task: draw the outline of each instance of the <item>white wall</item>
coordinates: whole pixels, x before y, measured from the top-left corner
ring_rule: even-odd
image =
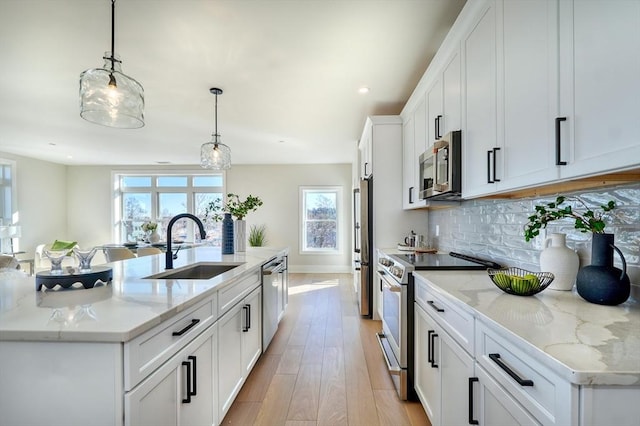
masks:
[[[0,157],[11,160],[16,161],[17,207],[18,224],[22,226],[22,238],[15,240],[14,250],[22,250],[28,253],[17,257],[26,258],[33,258],[35,247],[39,244],[52,242],[56,239],[64,239],[68,236],[67,215],[67,196],[69,192],[67,185],[67,166],[1,152]]]
[[[309,272],[351,272],[351,164],[325,165],[234,165],[227,173],[227,192],[237,193],[243,198],[250,194],[258,196],[264,201],[264,205],[247,216],[247,229],[253,224],[266,224],[268,244],[275,246],[286,246],[290,248],[290,267],[292,271]],[[113,171],[130,170],[202,170],[196,166],[166,166],[161,168],[145,166],[118,167],[104,166],[66,166],[0,152],[0,157],[16,161],[19,217],[24,232],[18,246],[32,257],[36,246],[42,243],[50,243],[56,239],[75,240],[82,248],[113,242],[112,201],[113,188],[111,178]],[[343,186],[343,211],[342,224],[344,231],[340,245],[342,250],[339,255],[300,255],[299,250],[299,187],[309,185]],[[100,253],[95,261],[102,262]]]
[[[238,194],[243,198],[250,194],[261,198],[265,204],[247,216],[247,231],[252,224],[266,224],[268,245],[279,246],[288,246],[290,250],[289,262],[291,272],[351,272],[351,256],[352,248],[351,229],[352,201],[351,164],[329,164],[327,165],[243,165],[233,166],[227,173],[227,192]],[[343,190],[343,204],[341,223],[343,230],[340,243],[341,252],[337,255],[312,255],[300,253],[300,203],[299,194],[300,186],[341,186]]]

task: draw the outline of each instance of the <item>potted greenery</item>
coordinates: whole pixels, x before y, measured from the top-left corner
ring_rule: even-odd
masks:
[[[255,247],[260,247],[266,245],[266,225],[261,225],[259,226],[255,225],[251,225],[249,233],[248,241],[250,246]]]
[[[627,300],[630,294],[630,281],[626,271],[626,262],[621,252],[614,244],[614,234],[604,233],[605,227],[604,216],[616,208],[615,201],[610,201],[606,204],[600,206],[601,211],[593,212],[579,197],[572,197],[558,196],[554,202],[536,206],[534,214],[528,217],[528,222],[525,226],[525,240],[529,241],[539,235],[541,229],[545,228],[549,222],[566,218],[573,218],[575,229],[584,232],[592,232],[592,247],[591,264],[579,269],[576,279],[576,287],[579,294],[586,300],[593,303],[608,305],[617,305]],[[623,270],[613,267],[613,259],[614,249],[618,254],[622,262]],[[583,212],[575,211],[571,205],[564,203],[568,200],[574,200],[585,208]]]
[[[222,200],[217,199],[209,203],[205,210],[205,220],[211,218],[217,222],[223,220],[223,254],[231,254],[235,251],[240,252],[246,251],[246,223],[244,219],[249,212],[254,211],[263,204],[262,200],[258,197],[250,195],[244,200],[240,200],[238,194],[228,193],[226,203],[222,203]],[[225,225],[231,223],[231,217],[235,218],[235,224]],[[228,232],[231,225],[232,233]],[[229,240],[231,235],[232,244]]]

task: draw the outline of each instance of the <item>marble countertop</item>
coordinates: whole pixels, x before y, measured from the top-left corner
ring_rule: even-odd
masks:
[[[248,247],[246,252],[222,256],[220,248],[208,247],[199,247],[193,249],[181,250],[178,257],[174,262],[174,269],[200,262],[224,262],[243,263],[238,267],[208,280],[171,279],[173,280],[143,278],[164,271],[165,261],[164,254],[143,257],[105,264],[113,268],[113,278],[112,283],[88,289],[76,288],[35,291],[35,278],[16,273],[0,275],[0,340],[122,342],[128,341],[178,313],[196,304],[244,273],[263,264],[277,255],[287,253],[287,249],[262,247],[258,248]]]
[[[572,383],[584,385],[640,385],[640,303],[631,299],[623,304],[616,306],[605,306],[589,303],[574,292],[547,290],[530,297],[515,296],[504,293],[493,284],[485,271],[418,271],[414,273],[427,280],[437,292],[505,336],[515,339],[526,353],[547,366]]]

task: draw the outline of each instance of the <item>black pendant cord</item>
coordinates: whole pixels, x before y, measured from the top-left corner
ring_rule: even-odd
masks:
[[[215,126],[215,137],[220,136],[218,135],[217,120],[217,110],[218,102],[217,100],[218,94],[216,91],[215,96],[215,106],[214,110]],[[216,138],[216,142],[217,142],[217,138]]]
[[[111,71],[114,72],[115,54],[115,0],[112,0],[112,7],[111,32]]]

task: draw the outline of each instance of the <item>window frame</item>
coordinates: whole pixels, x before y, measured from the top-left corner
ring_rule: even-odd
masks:
[[[343,237],[343,187],[334,185],[315,185],[311,186],[300,186],[299,193],[299,255],[340,255],[343,251],[342,243]],[[335,193],[336,199],[336,247],[333,249],[310,249],[305,247],[306,241],[306,193]]]
[[[126,193],[151,194],[150,219],[161,224],[162,219],[159,217],[160,199],[160,193],[187,193],[187,212],[197,215],[195,203],[195,193],[206,193],[221,194],[224,201],[226,194],[226,172],[214,172],[203,170],[167,170],[149,169],[147,170],[114,170],[111,174],[113,196],[112,197],[112,240],[117,243],[122,243],[124,237],[122,229],[123,223],[123,199],[122,195]],[[147,187],[133,187],[124,189],[120,186],[122,177],[151,177],[151,185]],[[182,176],[187,177],[187,185],[178,187],[164,186],[158,186],[157,177],[174,177]],[[198,176],[219,176],[222,180],[222,186],[193,186],[193,178]],[[193,240],[195,236],[194,225],[193,221],[188,221],[188,239]]]

